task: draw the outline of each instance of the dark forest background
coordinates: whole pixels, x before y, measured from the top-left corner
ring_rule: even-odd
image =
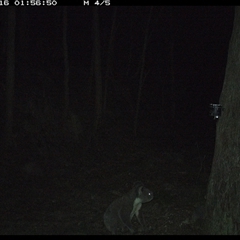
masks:
[[[2,163],[2,186],[9,191],[20,184],[22,189],[31,181],[31,187],[40,182],[43,189],[50,178],[57,185],[75,176],[70,185],[77,189],[76,179],[90,189],[98,188],[109,189],[109,183],[121,185],[119,179],[126,183],[140,178],[156,187],[157,182],[163,182],[162,176],[154,182],[160,172],[154,174],[149,168],[161,169],[160,159],[165,159],[169,168],[185,172],[186,168],[190,173],[189,182],[199,181],[206,184],[210,172],[214,148],[216,121],[209,114],[209,103],[218,103],[224,79],[229,42],[232,31],[234,7],[228,6],[204,6],[106,7],[70,7],[16,7],[11,19],[9,8],[0,8],[0,128]],[[14,32],[15,42],[11,45],[9,36]],[[165,171],[166,179],[172,176]],[[12,46],[14,54],[8,55]],[[14,20],[15,25],[10,24]]]
[[[201,125],[208,125],[209,129],[214,129],[214,125],[208,115],[208,108],[210,103],[218,102],[224,77],[228,44],[232,28],[233,7],[153,7],[149,27],[149,34],[145,59],[144,70],[145,78],[142,93],[139,122],[149,124],[138,128],[139,131],[143,131],[150,136],[154,135],[162,136],[158,133],[170,119],[172,124],[179,123],[177,129],[181,128],[195,130],[194,135],[203,134],[209,130],[203,131]],[[62,24],[63,20],[61,7],[35,9],[35,8],[17,8],[16,35],[16,63],[15,98],[17,103],[28,109],[26,104],[49,101],[55,110],[60,108],[63,100],[64,65],[62,39],[63,35]],[[133,123],[134,114],[137,98],[145,30],[149,16],[150,7],[117,7],[116,25],[113,33],[111,31],[114,9],[106,7],[99,9],[101,57],[101,67],[103,83],[108,76],[108,111],[116,117],[125,118],[130,128]],[[93,14],[91,8],[79,7],[68,7],[68,18],[67,41],[68,45],[70,73],[69,90],[71,111],[78,116],[81,123],[83,116],[89,115],[94,108],[94,98],[93,49]],[[6,17],[6,9],[2,9],[2,42],[1,75],[5,77],[6,61],[6,37],[7,32]],[[111,53],[108,51],[111,32],[114,36],[114,46]],[[109,54],[111,55],[111,70],[106,77],[106,72]],[[174,117],[171,112],[173,101],[176,103]],[[171,51],[172,38],[174,38],[174,48],[171,56]],[[174,71],[174,83],[172,83],[172,71]],[[2,84],[3,92],[5,81],[3,77]],[[174,95],[172,90],[174,84]],[[0,102],[4,104],[4,99]]]

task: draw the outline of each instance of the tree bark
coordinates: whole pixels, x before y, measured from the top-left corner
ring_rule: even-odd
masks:
[[[144,82],[146,76],[144,76],[145,73],[144,68],[145,70],[145,65],[146,51],[149,35],[150,19],[151,21],[152,11],[153,7],[150,8],[149,16],[145,31],[145,35],[144,39],[142,55],[141,60],[140,68],[140,72],[139,83],[137,100],[135,117],[134,122],[134,136],[136,136],[137,132],[138,122],[139,118],[140,104],[142,93],[142,89]]]
[[[175,80],[175,76],[174,59],[175,41],[174,21],[174,16],[173,7],[171,7],[170,12],[171,19],[170,20],[170,67],[171,85],[171,116],[172,120],[175,120],[176,102],[175,101],[176,97]]]
[[[116,25],[116,18],[117,8],[116,6],[113,10],[112,23],[110,35],[108,46],[107,62],[106,67],[106,71],[104,88],[103,105],[103,114],[107,113],[106,112],[107,106],[107,98],[108,88],[108,84],[110,77],[112,68],[113,52],[114,48],[114,44]]]
[[[100,39],[99,19],[99,17],[98,8],[94,8],[93,12],[94,20],[93,24],[94,44],[94,66],[95,86],[95,90],[96,88],[95,97],[95,115],[94,130],[98,130],[102,115],[102,83],[101,64],[101,55],[100,46],[101,48]]]
[[[14,95],[14,91],[15,69],[15,44],[16,12],[16,8],[14,7],[8,7],[8,33],[7,54],[7,62],[6,83],[6,117],[5,122],[6,120],[5,129],[5,141],[7,146],[10,146],[12,143],[12,139],[13,117]]]
[[[223,107],[223,112],[217,124],[215,149],[211,174],[208,188],[207,201],[207,213],[206,228],[209,234],[240,234],[240,153],[240,88],[240,82],[239,78],[240,74],[240,7],[236,7],[232,34],[230,42],[225,77],[222,92],[220,98],[220,103]]]
[[[65,121],[65,123],[68,115],[69,105],[69,62],[68,53],[67,34],[67,7],[64,7],[63,10],[63,46],[64,64],[64,103],[63,118]]]

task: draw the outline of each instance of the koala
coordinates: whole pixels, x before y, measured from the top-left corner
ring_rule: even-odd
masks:
[[[107,209],[104,214],[104,223],[106,227],[112,234],[116,234],[122,232],[126,230],[133,234],[134,230],[132,226],[131,221],[134,215],[135,215],[139,222],[144,229],[145,223],[143,217],[140,213],[140,208],[141,210],[142,203],[150,202],[153,198],[153,193],[149,189],[145,188],[141,182],[136,182],[131,190],[127,193],[121,197],[115,200],[111,203]]]

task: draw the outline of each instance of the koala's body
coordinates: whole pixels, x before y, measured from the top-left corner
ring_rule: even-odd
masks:
[[[153,193],[149,189],[145,188],[141,182],[137,182],[129,192],[121,197],[112,202],[104,214],[104,223],[106,227],[112,234],[116,234],[122,232],[125,230],[131,231],[129,232],[134,233],[134,229],[133,229],[131,221],[134,215],[136,216],[140,224],[144,227],[145,223],[143,217],[140,213],[140,211],[142,204],[151,201],[153,198]]]

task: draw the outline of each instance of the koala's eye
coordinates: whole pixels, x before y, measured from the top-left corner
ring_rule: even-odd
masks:
[[[151,193],[150,191],[148,194],[149,197],[152,197],[153,195],[152,191]]]

